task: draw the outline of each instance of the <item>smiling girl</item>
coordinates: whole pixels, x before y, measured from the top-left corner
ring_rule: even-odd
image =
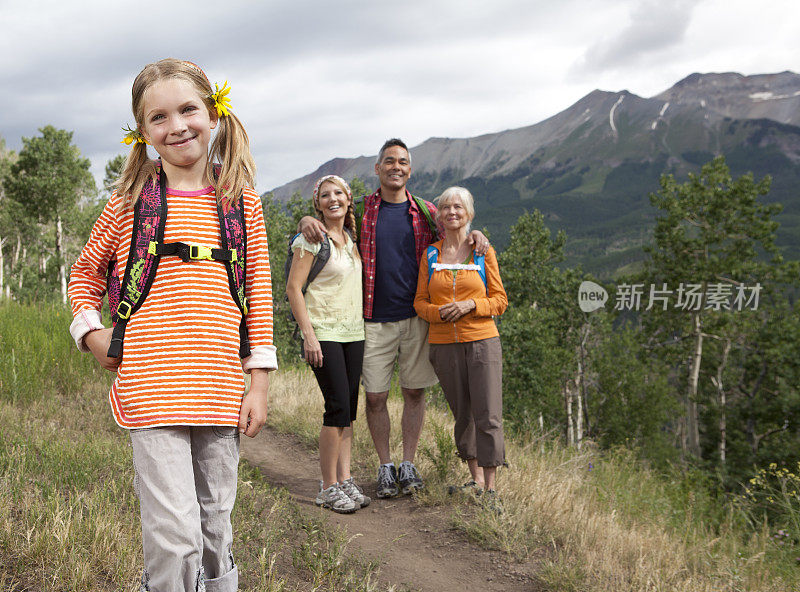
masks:
[[[272,339],[272,309],[268,249],[260,199],[252,187],[255,169],[243,125],[231,111],[225,87],[215,93],[201,68],[189,62],[167,59],[146,66],[133,82],[132,105],[136,126],[124,140],[133,144],[122,175],[71,272],[69,291],[74,318],[70,330],[81,351],[90,351],[104,368],[117,372],[109,397],[116,423],[130,431],[135,472],[134,486],[140,502],[145,567],[141,589],[153,592],[195,590],[236,591],[239,574],[231,553],[232,531],[230,516],[236,493],[240,432],[254,438],[266,421],[268,372],[278,367]],[[156,267],[146,299],[123,322],[124,348],[116,358],[111,343],[114,329],[102,327],[100,312],[110,262],[117,261],[109,275],[127,287],[124,276],[128,259]],[[244,261],[245,318],[234,298],[221,244],[221,212],[241,212],[247,244],[232,261]],[[166,208],[162,242],[152,242],[141,261],[137,238],[147,231],[139,217],[159,194]],[[200,258],[161,252],[161,248],[189,246],[219,255]],[[246,395],[242,370],[251,375],[251,386]],[[160,161],[148,158],[147,143],[157,151]],[[249,353],[239,344],[249,338]]]
[[[318,180],[313,193],[313,204],[318,217],[326,228],[326,239],[330,245],[330,258],[313,281],[307,285],[307,279],[314,259],[320,251],[322,243],[311,243],[299,234],[292,243],[293,259],[286,290],[293,313],[302,333],[304,358],[313,369],[324,398],[325,408],[319,440],[322,482],[315,504],[340,513],[351,513],[369,504],[370,500],[355,483],[350,473],[350,460],[353,428],[352,423],[356,417],[358,394],[364,348],[364,327],[362,313],[362,265],[356,245],[356,228],[351,191],[346,182],[338,176],[328,175]]]

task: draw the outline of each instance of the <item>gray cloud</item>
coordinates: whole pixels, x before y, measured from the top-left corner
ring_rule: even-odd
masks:
[[[640,0],[630,13],[630,22],[615,34],[604,38],[590,46],[583,55],[572,67],[572,73],[577,75],[597,72],[639,64],[652,59],[652,55],[678,45],[683,41],[691,20],[692,11],[699,0],[677,0],[673,1],[653,0]]]

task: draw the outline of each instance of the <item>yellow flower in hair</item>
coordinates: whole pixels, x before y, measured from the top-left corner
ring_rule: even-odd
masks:
[[[138,129],[132,129],[128,126],[122,128],[123,131],[126,132],[121,143],[128,145],[132,145],[135,141],[136,143],[149,144]]]
[[[230,99],[227,95],[231,92],[231,88],[226,80],[221,89],[217,83],[215,83],[216,92],[212,94],[212,97],[219,117],[225,117],[229,115],[229,111],[232,107]]]

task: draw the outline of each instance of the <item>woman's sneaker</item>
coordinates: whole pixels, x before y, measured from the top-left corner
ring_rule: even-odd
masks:
[[[391,463],[379,466],[377,482],[377,498],[389,498],[397,496],[399,493],[397,478],[397,468]]]
[[[341,490],[353,501],[362,508],[367,506],[371,503],[371,498],[365,495],[362,490],[354,481],[352,477],[343,481],[340,485]]]
[[[449,495],[464,494],[471,494],[476,497],[481,495],[483,491],[483,488],[477,484],[474,480],[470,480],[461,486],[453,485],[449,485],[447,491]]]
[[[420,475],[412,462],[408,461],[404,461],[400,464],[399,475],[399,483],[401,491],[405,495],[415,492],[424,488],[424,484]]]
[[[481,498],[481,504],[486,510],[498,516],[502,516],[505,512],[500,496],[494,489],[486,489]]]
[[[344,514],[355,512],[358,508],[357,504],[342,490],[338,483],[335,483],[326,489],[322,489],[322,485],[320,485],[320,490],[315,500],[316,505],[329,509],[335,512]]]

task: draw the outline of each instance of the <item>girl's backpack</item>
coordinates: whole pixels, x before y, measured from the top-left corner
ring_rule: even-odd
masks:
[[[117,260],[110,261],[107,272],[107,292],[114,328],[107,356],[114,358],[121,356],[126,326],[131,317],[142,305],[154,280],[161,256],[176,255],[186,262],[204,259],[222,261],[226,267],[231,294],[242,314],[239,330],[240,336],[239,356],[243,358],[251,355],[245,317],[248,311],[248,302],[245,294],[246,276],[246,228],[242,195],[226,212],[218,202],[217,207],[220,224],[220,240],[222,247],[218,249],[179,242],[163,243],[167,217],[166,184],[165,177],[159,170],[157,188],[150,180],[146,183],[141,195],[135,206],[131,248],[122,282],[118,281]]]

